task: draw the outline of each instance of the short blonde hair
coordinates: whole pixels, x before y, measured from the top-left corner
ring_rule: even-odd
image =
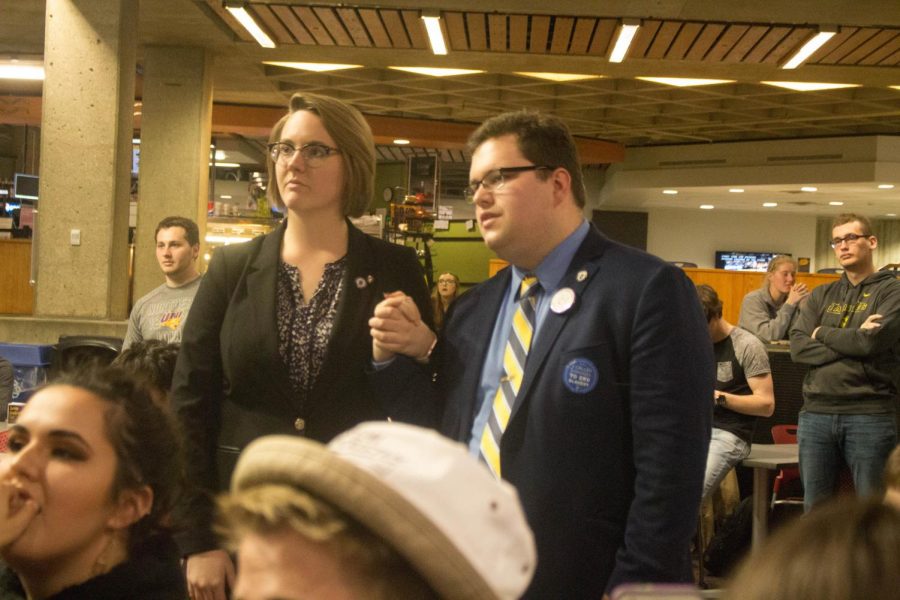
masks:
[[[798,269],[798,262],[792,256],[781,254],[783,255],[778,255],[771,259],[767,266],[766,275],[763,279],[762,287],[765,289],[768,288],[769,282],[769,276],[772,274],[783,264],[789,263],[793,265],[795,273]]]
[[[370,127],[360,112],[351,106],[332,97],[308,93],[297,93],[292,96],[289,105],[289,112],[276,123],[269,136],[269,143],[279,142],[285,124],[292,114],[301,110],[306,110],[318,116],[339,150],[343,162],[345,177],[342,193],[342,215],[356,218],[366,211],[371,202],[374,192],[375,154],[374,141]],[[275,166],[271,156],[267,155],[268,188],[267,193],[270,202],[280,209],[285,207],[278,187]]]

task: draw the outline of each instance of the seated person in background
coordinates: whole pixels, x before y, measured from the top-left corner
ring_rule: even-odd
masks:
[[[886,463],[884,475],[885,495],[884,499],[886,503],[892,505],[900,511],[900,445],[898,445],[889,456]]]
[[[467,454],[465,447],[428,430],[400,423],[371,422],[361,424],[334,439],[327,447],[312,440],[290,436],[268,436],[254,441],[242,453],[232,479],[231,494],[220,499],[221,528],[237,553],[239,570],[234,595],[237,600],[330,598],[401,599],[518,599],[532,578],[536,562],[534,543],[516,492],[508,483],[499,481]]]
[[[900,512],[875,500],[863,501],[853,498],[847,501],[832,503],[793,521],[774,533],[760,551],[752,553],[726,587],[723,598],[729,600],[860,600],[897,598],[900,590],[900,569],[897,564],[900,553]]]
[[[444,322],[446,313],[449,308],[451,303],[455,300],[458,294],[459,278],[455,274],[448,272],[444,272],[439,275],[437,283],[431,295],[431,300],[434,317],[435,330],[440,331]]]
[[[703,499],[716,488],[728,472],[749,454],[756,417],[767,417],[773,415],[775,403],[770,366],[765,348],[761,342],[747,332],[727,322],[722,316],[723,304],[714,289],[707,285],[698,285],[697,292],[707,319],[717,367],[712,428],[712,432],[704,482]]]
[[[177,547],[164,527],[182,477],[180,446],[173,422],[127,374],[118,369],[109,367],[67,374],[40,389],[30,399],[11,429],[8,454],[0,456],[0,556],[5,564],[0,567],[0,598],[39,600],[185,600],[187,593]]]
[[[154,401],[160,406],[168,407],[168,396],[171,385],[180,346],[176,343],[170,343],[160,340],[144,340],[135,343],[125,350],[113,361],[113,365],[117,366],[132,375],[135,380],[144,385]]]
[[[809,294],[807,286],[802,283],[795,283],[797,264],[791,256],[779,255],[771,260],[761,288],[746,295],[743,300],[740,313],[738,326],[752,333],[765,343],[777,340],[788,340],[790,326],[796,314],[800,304]]]

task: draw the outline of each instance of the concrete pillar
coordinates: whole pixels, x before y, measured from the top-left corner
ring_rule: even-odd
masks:
[[[155,257],[155,227],[162,218],[173,215],[185,216],[197,221],[203,239],[206,225],[212,112],[211,54],[202,48],[184,47],[149,47],[145,50],[141,127],[141,153],[139,169],[139,193],[135,247],[134,300],[161,284],[163,278]]]
[[[96,319],[121,319],[127,317],[127,243],[138,4],[137,0],[47,0],[45,23],[45,79],[43,87],[39,216],[37,227],[37,283],[35,287],[35,315],[43,317],[57,316]]]

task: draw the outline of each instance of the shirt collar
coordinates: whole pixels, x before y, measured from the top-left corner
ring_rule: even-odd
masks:
[[[576,252],[586,237],[590,226],[587,220],[583,220],[579,227],[552,250],[544,259],[533,272],[538,278],[544,292],[553,294],[568,269]],[[518,290],[526,271],[514,266],[511,280],[512,290]]]

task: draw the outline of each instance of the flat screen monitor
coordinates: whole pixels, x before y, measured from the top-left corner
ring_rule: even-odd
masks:
[[[734,271],[757,271],[764,272],[772,258],[785,253],[775,252],[726,251],[716,251],[715,256],[715,268]]]
[[[16,173],[14,176],[14,194],[17,199],[38,200],[39,196],[39,176]]]

